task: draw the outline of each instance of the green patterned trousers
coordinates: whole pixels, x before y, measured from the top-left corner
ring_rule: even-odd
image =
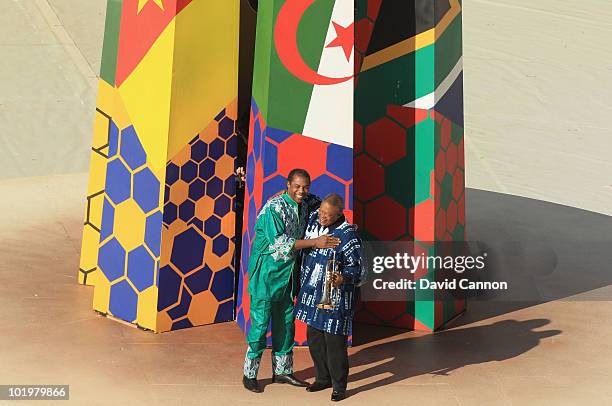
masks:
[[[248,346],[244,364],[244,375],[248,378],[256,378],[261,358],[267,344],[266,336],[270,320],[272,321],[272,364],[274,374],[279,375],[293,374],[293,352],[295,327],[293,310],[294,304],[290,294],[286,294],[280,301],[269,301],[257,299],[251,296],[250,309],[251,328],[247,336],[247,342]]]

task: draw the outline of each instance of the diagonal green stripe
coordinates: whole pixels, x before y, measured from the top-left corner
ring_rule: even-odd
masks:
[[[122,10],[122,0],[108,0],[107,3],[104,40],[102,53],[100,75],[105,81],[114,86],[115,84],[115,79],[117,63],[118,44],[119,40],[121,14]]]
[[[270,56],[273,44],[273,37],[274,5],[273,1],[261,1],[258,7],[256,30],[256,37],[254,57],[252,95],[266,123],[268,119],[268,102],[270,78]]]

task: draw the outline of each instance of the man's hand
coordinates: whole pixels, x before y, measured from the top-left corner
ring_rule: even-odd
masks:
[[[332,283],[334,288],[338,288],[340,286],[344,283],[344,279],[342,275],[338,273],[335,273],[333,276]]]
[[[340,239],[325,234],[318,237],[313,240],[314,242],[314,247],[317,248],[321,249],[328,248],[334,248],[340,244]]]
[[[241,167],[236,168],[235,173],[236,180],[238,184],[239,187],[242,187],[243,183],[247,182],[246,181],[246,173],[244,167],[240,166]]]

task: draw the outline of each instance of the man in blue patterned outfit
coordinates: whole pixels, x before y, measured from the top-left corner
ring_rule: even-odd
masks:
[[[297,299],[295,310],[296,319],[307,323],[307,336],[310,353],[314,363],[316,374],[316,381],[306,389],[313,392],[333,387],[331,401],[338,401],[345,398],[349,370],[347,347],[347,336],[351,334],[355,302],[355,286],[363,279],[362,252],[361,241],[356,231],[356,227],[348,223],[342,214],[344,206],[342,198],[335,194],[330,194],[323,201],[319,209],[310,215],[304,239],[314,239],[327,234],[340,239],[340,243],[337,247],[320,249],[314,248],[304,251],[301,272],[301,289]],[[332,310],[321,309],[316,306],[321,301],[326,264],[334,252],[339,265],[339,274],[332,280],[335,288],[333,300],[336,305]]]

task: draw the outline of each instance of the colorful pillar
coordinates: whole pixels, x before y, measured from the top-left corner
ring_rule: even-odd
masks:
[[[239,0],[109,0],[96,114],[79,281],[94,286],[94,310],[158,332],[230,320],[234,317],[234,274],[235,194],[234,161],[237,152],[235,128],[237,88]]]
[[[248,149],[243,239],[237,310],[237,321],[244,331],[249,329],[249,297],[247,291],[248,278],[247,274],[249,255],[257,213],[271,195],[286,187],[286,177],[292,168],[299,167],[308,170],[312,178],[311,192],[323,196],[334,191],[346,199],[346,215],[352,219],[353,139],[353,32],[354,6],[352,1],[315,0],[259,0],[255,53],[250,135]],[[303,344],[306,340],[304,324],[298,323],[295,341]]]
[[[403,2],[394,0],[264,0],[259,2],[245,207],[242,256],[236,320],[244,332],[250,328],[247,266],[257,211],[271,195],[285,187],[285,176],[292,167],[306,168],[313,177],[312,192],[319,195],[335,192],[345,197],[347,214],[358,224],[364,239],[378,241],[408,240],[416,242],[423,251],[434,256],[436,242],[463,240],[465,235],[461,34],[461,3],[457,0]],[[357,319],[365,322],[423,330],[435,330],[464,309],[464,301],[443,301],[419,291],[416,301],[361,303]],[[304,327],[298,323],[295,341],[305,343]],[[432,272],[417,277],[436,277]]]
[[[436,255],[436,243],[465,240],[465,228],[462,51],[462,31],[461,2],[457,0],[419,0],[408,2],[389,0],[357,1],[356,32],[359,73],[355,96],[355,220],[364,239],[385,241],[396,240],[415,241],[417,254]],[[401,302],[362,302],[356,319],[364,322],[433,331],[461,312],[465,306],[464,300],[439,300],[430,292],[417,291],[416,300]],[[436,271],[416,272],[415,277],[436,278]]]

